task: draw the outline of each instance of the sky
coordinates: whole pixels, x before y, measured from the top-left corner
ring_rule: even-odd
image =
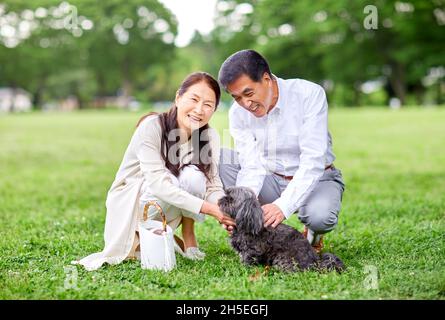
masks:
[[[193,36],[195,30],[197,30],[203,34],[208,34],[213,28],[213,22],[215,11],[216,0],[158,0],[162,3],[169,9],[170,9],[177,18],[178,22],[178,35],[175,40],[175,45],[182,48],[188,44]]]

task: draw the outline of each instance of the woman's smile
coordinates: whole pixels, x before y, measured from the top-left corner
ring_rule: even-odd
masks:
[[[198,122],[198,123],[202,121],[202,118],[198,116],[192,114],[188,114],[188,117],[191,122]]]

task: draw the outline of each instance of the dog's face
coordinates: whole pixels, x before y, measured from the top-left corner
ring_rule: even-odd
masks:
[[[234,219],[236,223],[236,229],[241,232],[250,233],[256,235],[263,229],[263,212],[254,192],[250,188],[244,187],[231,187],[226,189],[226,195],[218,201],[219,209]]]

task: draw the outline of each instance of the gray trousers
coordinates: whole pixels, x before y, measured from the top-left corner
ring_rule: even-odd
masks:
[[[341,208],[342,195],[345,187],[340,170],[333,168],[325,170],[323,175],[313,190],[298,211],[298,218],[311,231],[315,234],[324,234],[334,229],[338,221],[338,215]],[[222,148],[220,157],[219,172],[224,188],[235,186],[238,172],[240,171],[240,166],[237,153],[230,149]],[[288,185],[289,181],[275,174],[271,174],[266,176],[258,198],[261,204],[266,204],[271,203],[277,199]]]

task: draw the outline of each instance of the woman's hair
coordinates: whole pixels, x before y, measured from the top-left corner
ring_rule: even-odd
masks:
[[[169,159],[170,152],[170,148],[179,142],[180,136],[176,136],[176,141],[169,140],[169,133],[173,130],[178,129],[177,116],[177,107],[175,104],[166,112],[159,114],[159,119],[162,131],[161,135],[161,155],[167,168],[174,176],[178,177],[181,169],[179,158],[179,148],[174,155],[175,159]],[[199,132],[192,132],[192,139],[193,147],[192,162],[183,165],[183,167],[192,163],[197,166],[200,171],[210,180],[211,159],[212,153],[210,149],[209,152],[201,152],[209,142],[208,131],[210,125],[207,124],[197,130]],[[216,98],[215,111],[219,103],[221,94],[218,82],[209,74],[205,72],[196,72],[186,76],[178,90],[178,95],[182,96],[191,86],[204,81],[214,92]],[[148,116],[158,114],[155,112],[150,112],[138,121],[137,126]]]

